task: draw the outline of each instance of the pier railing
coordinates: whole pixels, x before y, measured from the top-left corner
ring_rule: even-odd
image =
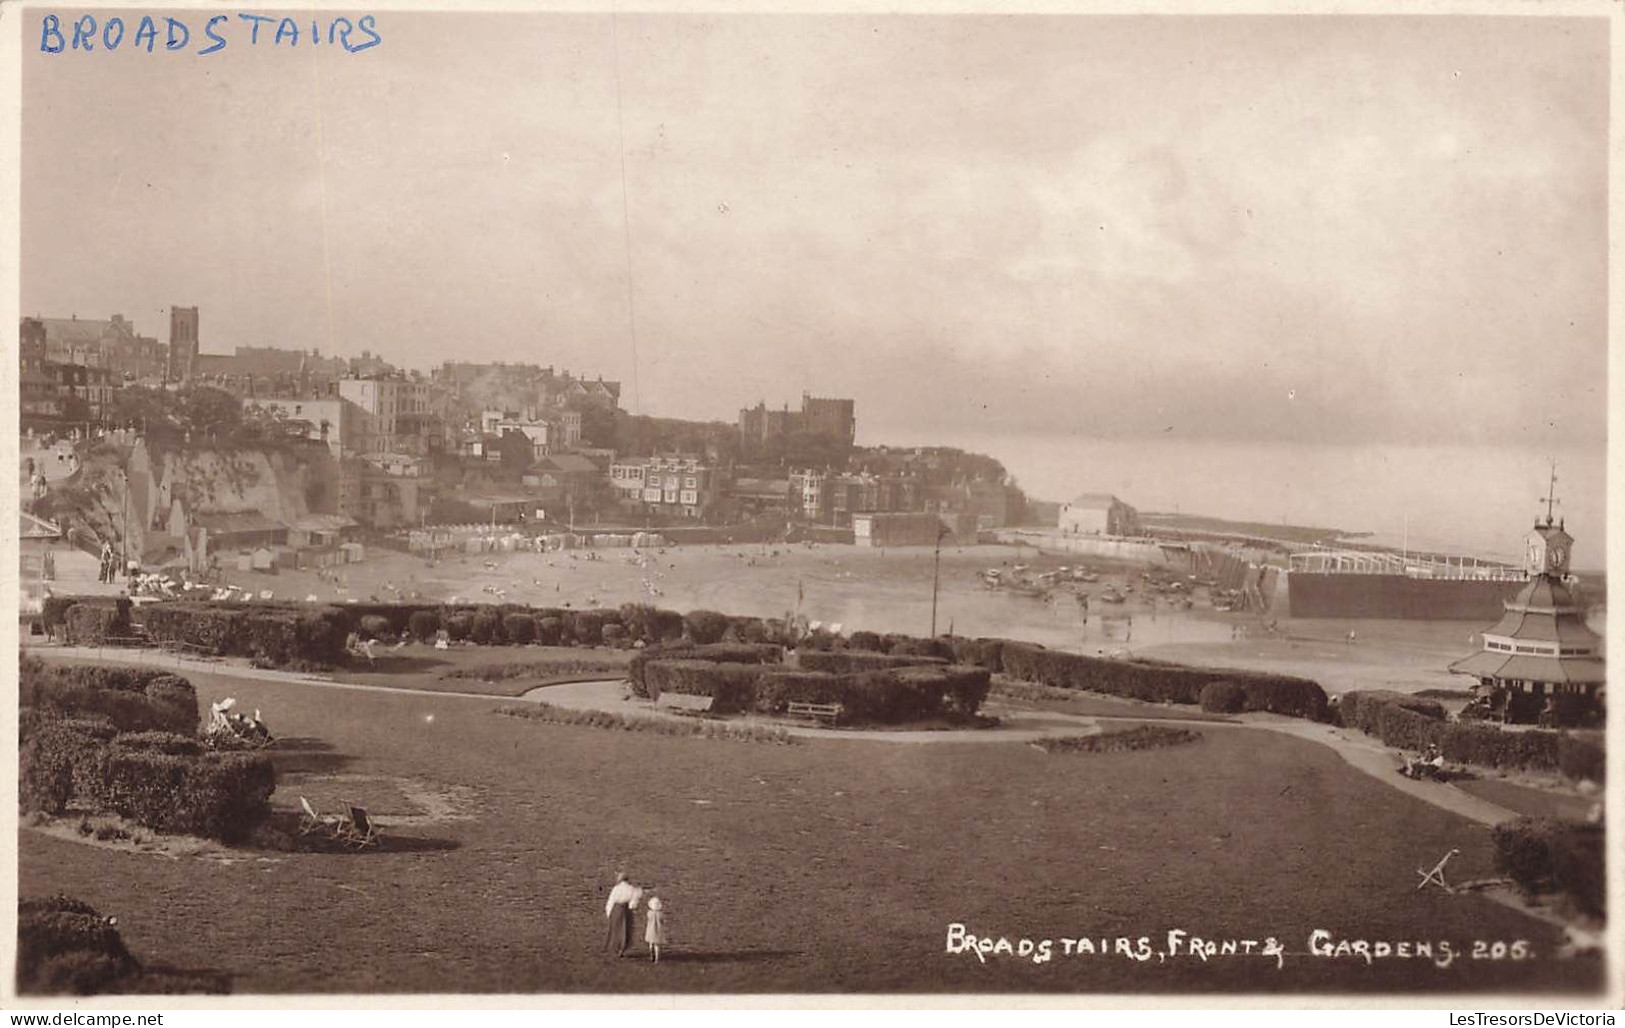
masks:
[[[1415,578],[1453,580],[1504,581],[1525,581],[1529,575],[1521,567],[1484,561],[1471,557],[1403,555],[1389,552],[1352,550],[1316,550],[1290,554],[1289,570],[1301,573],[1399,575]]]

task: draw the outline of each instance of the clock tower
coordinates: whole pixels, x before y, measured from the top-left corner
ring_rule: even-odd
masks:
[[[1561,522],[1554,523],[1553,510],[1558,501],[1555,495],[1556,469],[1554,462],[1548,495],[1545,500],[1547,511],[1543,522],[1538,519],[1526,539],[1526,569],[1531,577],[1545,575],[1561,579],[1568,574],[1573,540],[1566,532]]]
[[[1543,524],[1537,524],[1526,538],[1526,569],[1531,576],[1548,575],[1560,578],[1568,574],[1573,540],[1560,524],[1554,524],[1549,520]]]

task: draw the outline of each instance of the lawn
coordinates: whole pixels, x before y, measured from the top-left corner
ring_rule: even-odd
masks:
[[[376,660],[370,664],[364,657],[353,658],[348,666],[331,675],[335,680],[348,683],[507,697],[517,697],[538,686],[565,682],[625,677],[635,651],[598,648],[522,646],[461,646],[442,651],[425,644],[410,644],[399,649],[385,646],[375,647]]]
[[[1476,896],[1416,890],[1416,871],[1454,847],[1453,880],[1492,874],[1489,830],[1387,788],[1316,744],[1260,729],[1212,726],[1192,745],[1139,752],[1048,756],[1028,745],[814,741],[788,747],[553,725],[495,714],[498,699],[410,696],[196,674],[202,703],[235,694],[284,740],[276,805],[286,815],[304,794],[323,807],[343,797],[373,804],[389,825],[383,851],[358,855],[243,851],[236,862],[122,853],[22,830],[18,849],[21,896],[69,892],[118,917],[127,944],[144,958],[231,974],[236,992],[857,992],[1518,991],[1600,987],[1601,963],[1555,959],[1556,929]],[[617,868],[661,888],[673,941],[659,966],[604,955],[602,900]],[[1447,940],[1467,954],[1475,941],[1530,939],[1537,956],[1528,962],[1365,960],[1307,956],[1309,933],[1322,928],[1352,940]],[[1158,947],[1171,928],[1207,939],[1282,939],[1285,966],[1257,956],[1139,962],[1128,957],[1063,955],[1061,939],[1147,936]],[[1055,940],[1052,961],[944,953],[950,923],[975,934]]]
[[[1452,782],[1456,788],[1524,816],[1561,818],[1583,820],[1587,818],[1594,805],[1602,800],[1601,794],[1589,797],[1524,785],[1495,778],[1475,778]]]

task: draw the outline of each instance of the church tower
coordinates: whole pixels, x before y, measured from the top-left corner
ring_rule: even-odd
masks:
[[[170,333],[168,379],[177,382],[189,381],[193,375],[196,357],[199,349],[198,334],[199,313],[197,307],[184,307],[172,306],[170,313]]]

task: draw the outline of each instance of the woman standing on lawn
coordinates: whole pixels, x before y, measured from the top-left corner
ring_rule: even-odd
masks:
[[[650,895],[645,905],[646,917],[645,939],[650,949],[652,962],[658,962],[661,947],[666,941],[666,932],[663,916],[663,905],[659,895],[653,895],[655,889],[651,887],[647,890]]]
[[[619,874],[606,902],[606,916],[608,920],[608,946],[613,949],[617,957],[622,957],[632,941],[633,913],[643,892],[628,880],[624,872]]]

